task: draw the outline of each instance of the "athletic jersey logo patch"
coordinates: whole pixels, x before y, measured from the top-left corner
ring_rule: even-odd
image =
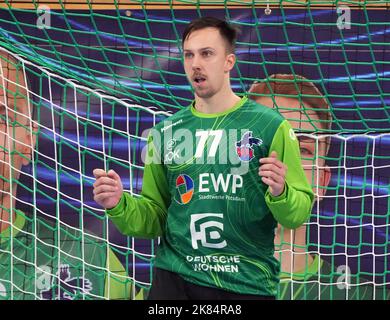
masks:
[[[221,232],[224,230],[224,226],[222,222],[216,221],[217,219],[222,220],[224,215],[221,213],[202,213],[200,214],[191,214],[190,230],[192,242],[193,249],[198,249],[198,242],[200,241],[203,247],[219,249],[223,248],[227,246],[226,240],[223,240]]]
[[[183,174],[182,174],[177,177],[176,182],[176,193],[175,200],[180,204],[186,204],[190,202],[194,193],[194,183],[191,177],[187,175]]]
[[[258,146],[262,145],[263,142],[262,139],[252,137],[252,131],[248,131],[243,134],[240,141],[236,142],[236,152],[241,161],[247,161],[245,162],[251,161],[254,157],[254,151],[253,146],[257,145]]]

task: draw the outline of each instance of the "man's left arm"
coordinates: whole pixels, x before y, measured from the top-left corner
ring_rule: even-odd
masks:
[[[294,229],[302,225],[308,218],[311,212],[314,198],[314,194],[302,168],[299,145],[293,130],[287,120],[284,120],[277,130],[272,141],[269,152],[269,157],[260,160],[259,174],[263,180],[269,187],[265,195],[266,202],[275,219],[283,226],[290,229]]]

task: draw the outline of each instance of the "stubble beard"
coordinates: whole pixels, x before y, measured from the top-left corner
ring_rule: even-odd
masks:
[[[201,89],[197,89],[195,88],[194,90],[197,97],[204,99],[208,99],[212,97],[216,94],[216,90],[214,90],[211,88],[206,88],[202,90]]]
[[[212,97],[214,94],[213,92],[209,92],[201,93],[195,91],[196,95],[200,98],[204,99],[208,99]]]

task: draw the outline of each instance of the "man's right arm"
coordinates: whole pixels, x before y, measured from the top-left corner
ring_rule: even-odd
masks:
[[[156,151],[153,146],[153,142],[149,138],[148,145],[147,158],[144,171],[141,197],[134,197],[129,194],[124,192],[118,204],[113,208],[105,210],[108,216],[122,233],[131,236],[143,238],[155,238],[163,234],[166,222],[168,209],[171,199],[165,169],[161,161],[150,161],[151,155]]]

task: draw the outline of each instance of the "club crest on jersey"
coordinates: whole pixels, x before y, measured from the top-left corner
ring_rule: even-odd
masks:
[[[54,276],[50,287],[45,290],[41,290],[41,298],[45,300],[73,300],[76,298],[80,298],[82,293],[87,294],[92,290],[92,284],[90,280],[86,278],[82,277],[71,277],[70,266],[65,264],[61,265],[56,277]]]
[[[254,151],[253,146],[257,145],[258,146],[262,145],[263,142],[262,139],[252,137],[252,131],[248,131],[243,134],[240,141],[236,142],[236,152],[241,161],[251,161],[254,157]]]
[[[191,177],[187,175],[183,174],[182,174],[177,177],[176,182],[176,193],[175,200],[180,204],[186,204],[190,202],[194,193],[194,183]]]

